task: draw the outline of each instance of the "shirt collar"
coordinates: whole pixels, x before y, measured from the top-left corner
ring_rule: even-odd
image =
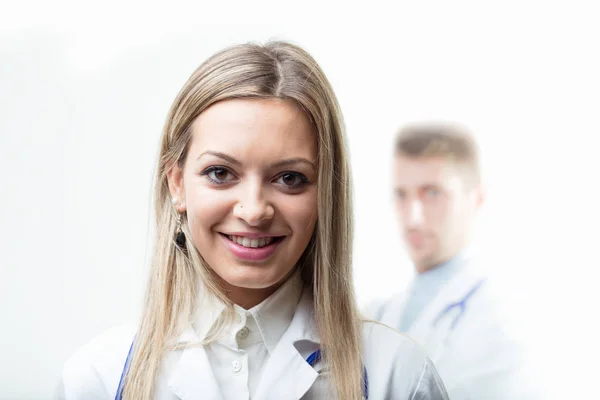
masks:
[[[296,271],[275,293],[261,303],[247,311],[254,318],[262,336],[267,350],[271,353],[289,326],[294,316],[303,288],[303,283],[299,271]]]
[[[267,350],[271,353],[289,326],[294,316],[303,288],[303,284],[300,272],[296,270],[281,287],[264,301],[249,310],[244,309],[238,305],[234,305],[235,320],[227,320],[227,308],[226,304],[214,296],[208,294],[204,289],[198,298],[198,309],[193,320],[194,330],[201,340],[205,340],[211,331],[216,328],[217,324],[226,324],[225,335],[231,337],[237,332],[231,332],[247,325],[251,327],[257,326]],[[255,324],[250,320],[254,319]]]
[[[451,258],[439,264],[433,268],[420,274],[416,275],[413,281],[413,288],[418,286],[418,288],[431,286],[434,287],[439,285],[448,281],[460,270],[470,262],[472,252],[468,248],[456,254]]]

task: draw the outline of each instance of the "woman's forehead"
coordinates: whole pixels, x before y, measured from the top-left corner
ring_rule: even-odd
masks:
[[[291,100],[271,99],[234,99],[220,102],[210,107],[197,117],[192,126],[192,142],[190,148],[190,156],[195,157],[205,152],[216,152],[229,154],[235,157],[250,159],[255,158],[280,158],[303,157],[312,161],[316,160],[317,150],[317,141],[310,124],[302,109]]]

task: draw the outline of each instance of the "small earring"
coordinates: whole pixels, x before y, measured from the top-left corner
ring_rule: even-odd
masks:
[[[173,197],[171,201],[173,205],[176,205],[179,201],[178,197]]]
[[[186,246],[186,240],[185,235],[182,229],[181,228],[182,221],[182,217],[180,213],[178,213],[177,218],[177,230],[175,236],[175,241],[177,245],[180,249],[185,250]]]

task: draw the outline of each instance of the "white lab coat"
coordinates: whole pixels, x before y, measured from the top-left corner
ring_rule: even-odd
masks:
[[[393,329],[375,322],[365,322],[363,326],[364,360],[368,376],[368,399],[445,400],[447,395],[438,374],[430,361],[413,341]],[[328,388],[328,371],[321,361],[312,368],[305,360],[319,346],[319,338],[314,328],[312,294],[306,289],[302,295],[291,324],[277,345],[265,367],[254,400],[330,399]],[[79,400],[114,399],[126,357],[134,335],[133,328],[116,328],[100,336],[78,350],[65,364],[56,399]],[[221,400],[222,396],[203,347],[191,347],[181,350],[171,351],[164,361],[157,381],[155,399],[166,400]],[[198,341],[195,331],[190,327],[180,338],[181,342]]]
[[[447,283],[420,314],[406,333],[410,337],[423,346],[436,367],[452,400],[528,400],[540,398],[540,389],[534,376],[526,350],[512,328],[510,317],[503,305],[503,297],[511,294],[498,292],[494,282],[481,271],[477,270],[473,264],[465,260],[466,264]],[[402,293],[376,306],[371,306],[371,317],[393,327],[399,325],[405,302],[407,298],[406,293]],[[463,312],[457,320],[461,307],[455,307],[450,311],[443,313],[448,305],[458,303],[465,299]],[[479,286],[469,297],[469,294],[478,284]]]

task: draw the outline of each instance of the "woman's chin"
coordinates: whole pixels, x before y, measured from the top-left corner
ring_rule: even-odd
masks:
[[[265,271],[264,266],[260,267],[254,266],[243,266],[235,268],[235,273],[231,273],[232,271],[227,271],[229,273],[219,274],[221,278],[227,286],[240,289],[255,290],[262,290],[270,288],[277,285],[282,280],[286,277],[286,274],[269,273],[269,271]]]

